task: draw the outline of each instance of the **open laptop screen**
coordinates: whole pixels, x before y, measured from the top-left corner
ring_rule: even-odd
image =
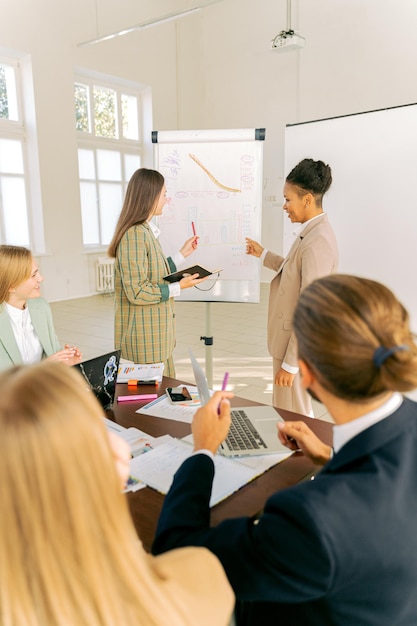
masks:
[[[99,401],[104,410],[111,409],[115,396],[116,382],[119,364],[120,355],[120,351],[114,351],[103,355],[99,356],[75,365],[73,367],[77,368],[88,383],[91,389]]]
[[[189,352],[195,380],[199,395],[201,404],[202,406],[206,404],[210,398],[210,392],[208,386],[207,380],[204,372],[195,357],[191,349],[189,349]]]

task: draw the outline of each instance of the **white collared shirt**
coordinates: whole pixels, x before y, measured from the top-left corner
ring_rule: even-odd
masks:
[[[7,313],[9,316],[13,332],[24,363],[27,364],[38,362],[42,359],[43,349],[39,339],[33,327],[28,308],[20,309],[4,302]]]
[[[346,423],[333,426],[333,447],[336,454],[347,442],[366,429],[387,417],[397,410],[401,405],[403,401],[403,397],[399,392],[394,392],[387,401],[376,409],[358,418]]]
[[[178,282],[168,284],[170,297],[175,297],[179,296],[181,292],[181,288]],[[185,258],[179,251],[171,257],[175,265],[177,266],[183,263]],[[151,230],[155,238],[158,239],[160,235],[160,230],[154,222],[150,221],[146,223],[148,223]]]

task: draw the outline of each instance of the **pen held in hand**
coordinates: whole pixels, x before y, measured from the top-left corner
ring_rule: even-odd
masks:
[[[198,244],[198,238],[196,234],[196,230],[194,222],[193,221],[191,222],[193,234],[194,235],[194,239],[192,243],[193,250],[194,249],[196,249]]]
[[[221,390],[224,391],[225,391],[227,386],[229,375],[229,374],[227,371],[224,376],[222,385]],[[219,404],[217,412],[218,412],[218,415],[220,415],[220,404]]]

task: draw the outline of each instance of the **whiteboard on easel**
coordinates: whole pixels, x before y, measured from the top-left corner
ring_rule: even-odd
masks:
[[[259,260],[246,254],[245,236],[261,240],[262,204],[262,179],[263,141],[265,137],[265,129],[233,129],[228,130],[172,131],[153,131],[152,136],[155,152],[155,167],[165,178],[168,201],[158,222],[161,231],[160,240],[166,256],[170,256],[179,250],[187,238],[193,235],[192,223],[199,238],[198,250],[187,258],[185,266],[199,264],[209,269],[222,269],[221,275],[208,279],[197,287],[184,290],[178,300],[212,302],[259,302],[260,292],[260,265]]]

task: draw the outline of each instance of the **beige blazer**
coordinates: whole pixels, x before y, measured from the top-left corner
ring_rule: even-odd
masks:
[[[338,248],[334,232],[328,221],[327,214],[322,214],[305,227],[294,242],[286,258],[268,251],[264,260],[264,265],[277,272],[270,285],[269,309],[268,314],[268,348],[271,355],[293,366],[298,367],[296,340],[292,330],[292,318],[299,295],[304,287],[317,278],[336,272],[338,267]]]
[[[196,548],[192,547],[176,549],[156,557],[149,556],[151,567],[154,571],[156,576],[156,583],[172,606],[174,614],[183,616],[183,626],[225,626],[229,625],[234,605],[234,595],[223,569],[217,558],[205,548]],[[171,623],[167,615],[166,622],[162,626]]]

